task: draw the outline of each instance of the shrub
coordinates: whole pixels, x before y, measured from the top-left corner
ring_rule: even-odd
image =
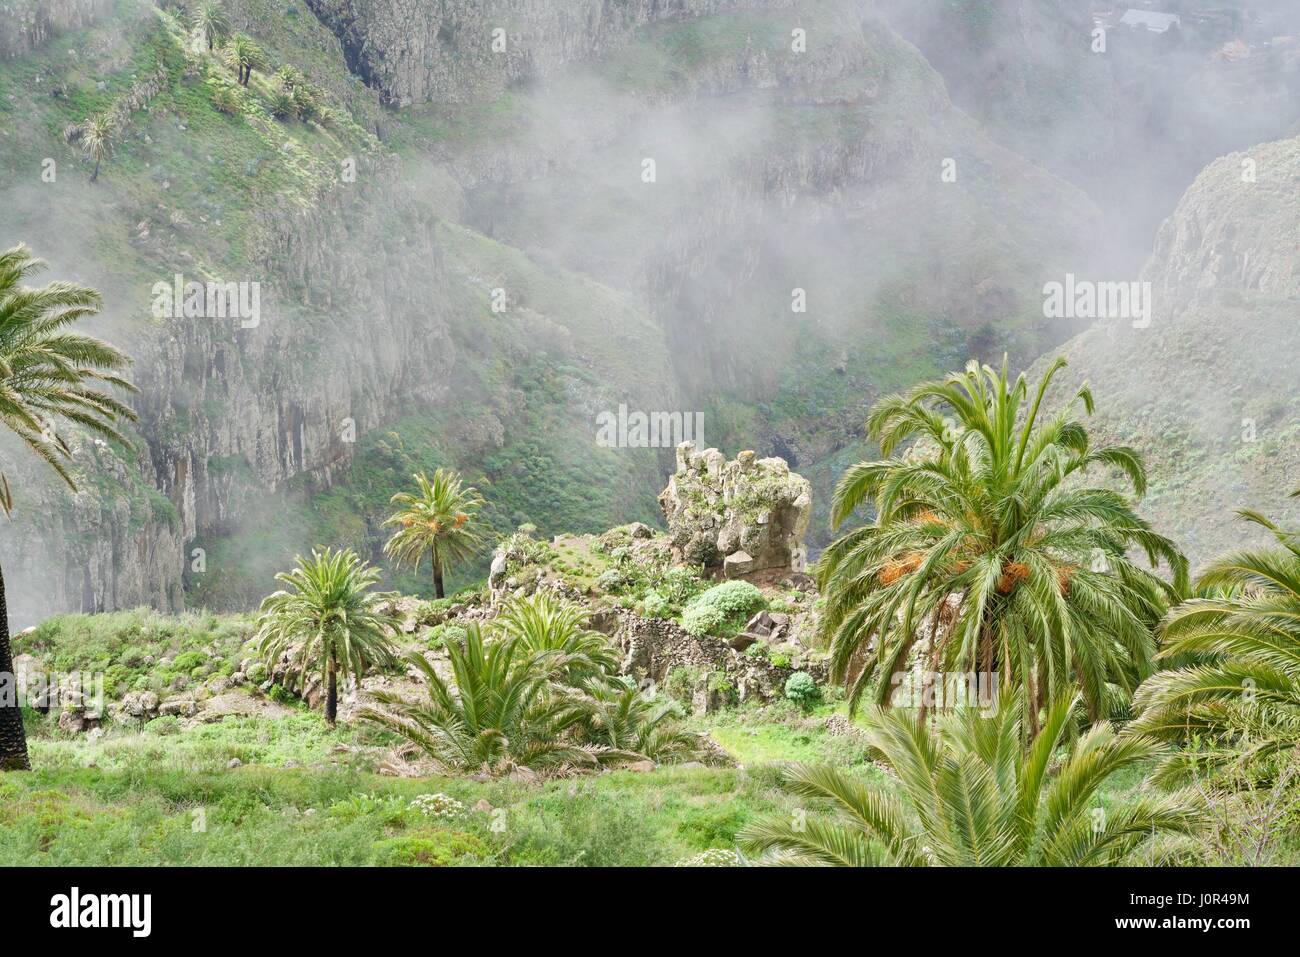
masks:
[[[805,710],[810,708],[821,699],[821,690],[816,681],[807,672],[797,672],[789,676],[785,684],[784,692],[786,698]]]
[[[144,725],[144,731],[161,736],[167,736],[177,734],[181,731],[179,720],[175,715],[167,715],[152,719]]]
[[[409,809],[425,816],[445,820],[452,820],[464,814],[465,808],[463,803],[443,793],[422,794],[413,799],[408,805]]]
[[[756,659],[769,657],[769,647],[763,642],[759,641],[752,644],[746,649],[744,653],[747,657]]]
[[[766,601],[760,590],[749,582],[735,580],[722,583],[707,590],[695,599],[691,607],[710,607],[715,609],[728,619],[732,619],[749,615],[766,606]]]
[[[727,623],[727,617],[717,608],[708,605],[692,604],[684,613],[682,621],[683,629],[693,636],[698,637],[706,635],[716,635]]]
[[[206,663],[206,656],[200,652],[188,651],[177,655],[170,664],[170,670],[179,673],[192,673],[199,667]]]
[[[466,643],[467,631],[463,626],[447,623],[433,627],[427,635],[427,647],[433,649],[446,646],[450,641],[462,646]]]
[[[258,662],[254,662],[249,668],[246,676],[251,683],[259,684],[263,682],[268,678],[268,670],[265,664]]]
[[[657,618],[666,618],[671,616],[671,602],[657,591],[652,589],[645,594],[641,601],[641,613],[644,617]]]
[[[723,672],[715,672],[710,675],[708,686],[708,690],[721,696],[725,705],[734,706],[738,700],[736,688]]]
[[[719,848],[713,848],[677,862],[676,867],[734,867],[739,866],[739,859],[736,851]]]
[[[685,665],[672,668],[665,677],[664,690],[670,697],[689,708],[691,704],[695,685],[699,677],[697,670]]]
[[[777,650],[769,651],[768,657],[770,662],[774,667],[781,668],[789,668],[791,665],[791,658],[788,652]]]
[[[400,866],[450,866],[482,860],[489,855],[489,850],[478,837],[466,832],[430,829],[399,837],[376,842],[373,846],[379,863]]]

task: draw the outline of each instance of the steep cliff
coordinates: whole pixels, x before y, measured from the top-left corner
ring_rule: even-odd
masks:
[[[0,68],[0,160],[17,175],[3,183],[4,243],[25,240],[63,275],[102,289],[108,306],[97,328],[135,354],[141,418],[135,451],[121,450],[75,500],[28,467],[21,477],[41,503],[2,531],[19,579],[10,596],[19,620],[56,608],[105,609],[138,603],[248,606],[296,551],[323,541],[355,545],[378,559],[383,505],[416,468],[455,465],[487,493],[493,527],[585,531],[655,515],[654,493],[672,464],[667,449],[608,447],[595,440],[594,419],[620,406],[704,414],[706,442],[776,452],[799,464],[824,501],[838,461],[857,453],[856,426],[869,399],[987,347],[1031,355],[1069,330],[1044,326],[1034,307],[1039,276],[1082,266],[1097,215],[1083,196],[991,142],[953,106],[930,65],[857,2],[472,3],[316,2],[308,9],[260,0],[228,0],[232,24],[256,37],[272,67],[295,66],[319,89],[326,111],[306,121],[276,111],[277,81],[262,69],[242,91],[217,57],[195,42],[179,12],[121,0],[113,18],[46,34],[42,45]],[[177,278],[259,288],[258,316],[209,317],[156,309],[157,289]],[[122,118],[114,152],[95,185],[77,143],[79,124],[98,111]],[[505,30],[505,51],[491,48],[496,26]],[[815,515],[812,543],[826,534]]]
[[[1161,231],[1143,279],[1152,282],[1156,313],[1149,328],[1139,329],[1124,321],[1103,322],[1064,347],[1074,379],[1089,379],[1099,402],[1095,425],[1104,437],[1134,444],[1144,453],[1152,474],[1143,512],[1187,550],[1195,566],[1260,534],[1234,518],[1236,508],[1254,508],[1290,527],[1300,526],[1300,505],[1287,494],[1300,487],[1300,398],[1295,387],[1300,364],[1295,347],[1300,292],[1300,138],[1262,145],[1218,160],[1202,173]],[[1244,176],[1247,159],[1255,163],[1255,182]]]

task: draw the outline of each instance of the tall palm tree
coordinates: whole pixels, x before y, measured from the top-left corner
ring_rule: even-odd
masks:
[[[230,20],[222,5],[214,0],[210,0],[199,5],[192,18],[192,26],[206,44],[209,51],[213,50],[217,44],[223,41],[230,33]]]
[[[1172,776],[1196,759],[1215,763],[1233,756],[1263,759],[1293,748],[1300,737],[1300,533],[1284,530],[1257,512],[1245,509],[1239,513],[1245,520],[1269,530],[1278,543],[1276,547],[1239,549],[1214,560],[1197,581],[1199,595],[1173,608],[1162,624],[1159,660],[1175,665],[1149,677],[1135,693],[1136,729],[1161,737],[1183,740],[1195,736],[1209,744],[1206,753],[1174,756],[1165,769]]]
[[[476,516],[484,501],[474,487],[462,487],[461,477],[454,470],[439,468],[430,479],[423,471],[412,476],[418,490],[414,493],[399,493],[393,496],[390,504],[401,506],[383,525],[399,527],[384,546],[386,554],[400,564],[405,562],[415,568],[426,553],[430,555],[436,598],[445,598],[443,575],[450,563],[468,560],[482,547],[482,532]]]
[[[99,174],[102,161],[112,154],[113,146],[112,140],[114,129],[112,122],[106,114],[100,114],[90,118],[82,128],[82,146],[84,154],[95,162],[90,182],[96,182]]]
[[[1032,392],[1024,374],[1010,382],[1005,359],[1001,371],[973,363],[942,381],[923,383],[906,396],[886,396],[870,412],[868,430],[886,458],[853,465],[837,484],[831,519],[837,528],[865,504],[874,507],[875,520],[842,536],[827,549],[816,570],[827,608],[820,625],[830,642],[835,675],[842,680],[859,661],[864,664],[850,688],[853,708],[875,678],[877,703],[888,705],[896,679],[909,671],[919,653],[929,672],[986,675],[1005,692],[1023,684],[1030,734],[1044,705],[1059,700],[1067,687],[1081,686],[1088,713],[1096,720],[1151,672],[1154,643],[1152,633],[1173,589],[1128,558],[1131,548],[1143,551],[1153,567],[1165,560],[1179,583],[1186,579],[1186,561],[1169,540],[1155,533],[1121,493],[1080,481],[1092,468],[1117,469],[1141,496],[1147,480],[1141,458],[1127,446],[1093,446],[1069,403],[1049,417],[1042,403],[1064,360],[1053,363]],[[1086,385],[1075,397],[1090,414],[1094,403]],[[920,440],[906,455],[889,458],[901,443]]]
[[[396,694],[377,692],[373,696],[384,707],[363,709],[361,715],[410,740],[446,771],[500,774],[523,768],[536,773],[566,767],[594,767],[603,760],[628,757],[598,746],[582,745],[577,736],[586,713],[565,694],[557,693],[550,680],[553,670],[546,658],[559,656],[561,652],[532,653],[517,639],[507,638],[489,643],[477,625],[469,626],[464,644],[454,640],[445,644],[454,680],[444,679],[424,656],[414,652],[405,659],[423,675],[427,690],[427,701],[411,702]]]
[[[227,42],[222,52],[226,65],[231,69],[236,71],[240,85],[247,87],[254,70],[267,70],[268,61],[263,51],[249,36],[243,33],[235,33]]]
[[[896,774],[903,799],[851,779],[832,768],[795,765],[785,773],[787,788],[798,796],[831,802],[832,815],[808,814],[804,820],[769,819],[750,825],[737,836],[742,847],[767,863],[843,866],[1096,866],[1117,864],[1144,845],[1170,853],[1170,836],[1195,834],[1205,821],[1204,808],[1191,794],[1180,792],[1143,797],[1111,810],[1100,804],[1099,791],[1112,775],[1160,756],[1163,748],[1151,738],[1116,734],[1107,723],[1097,724],[1077,741],[1054,772],[1053,756],[1063,743],[1078,696],[1060,697],[1048,710],[1043,727],[1027,752],[1022,747],[1023,703],[1006,699],[996,715],[986,717],[973,707],[947,713],[931,727],[877,708],[868,739]]]
[[[619,673],[619,655],[604,636],[589,629],[587,614],[580,606],[545,591],[538,591],[531,595],[512,598],[504,604],[493,624],[502,634],[519,640],[525,649],[533,653],[559,652],[560,656],[554,659],[569,683],[579,686],[602,682]]]
[[[55,430],[60,421],[82,426],[98,436],[128,444],[115,427],[117,420],[134,420],[135,413],[100,387],[136,390],[117,374],[130,364],[126,355],[98,339],[71,331],[69,326],[97,312],[102,299],[94,289],[57,281],[35,289],[21,282],[45,267],[45,263],[32,257],[26,246],[20,245],[0,253],[0,425],[13,432],[74,491],[78,488],[68,463],[73,450]],[[30,767],[19,704],[5,696],[0,702],[0,770]],[[13,675],[13,665],[3,576],[0,571],[0,674]],[[0,471],[0,506],[8,515],[14,507],[8,478]]]
[[[315,549],[307,560],[298,555],[296,569],[275,576],[290,589],[279,590],[262,601],[256,637],[261,655],[272,665],[289,652],[291,673],[298,681],[314,673],[326,683],[325,720],[332,727],[337,719],[337,679],[361,678],[369,665],[390,666],[396,662],[391,638],[400,617],[392,607],[396,594],[373,591],[381,572],[359,558],[353,550]]]

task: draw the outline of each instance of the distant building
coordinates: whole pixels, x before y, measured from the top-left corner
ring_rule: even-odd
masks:
[[[1181,26],[1181,19],[1179,15],[1144,10],[1128,9],[1120,20],[1120,25],[1143,29],[1153,33],[1164,34],[1172,28]]]

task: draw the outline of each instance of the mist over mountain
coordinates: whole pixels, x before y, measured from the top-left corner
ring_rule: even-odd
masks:
[[[1300,14],[1291,3],[1152,3],[1093,10],[1062,0],[689,0],[559,1],[229,0],[229,20],[265,52],[247,87],[193,33],[186,7],[135,0],[21,0],[0,10],[0,247],[23,242],[51,264],[47,275],[100,289],[105,307],[90,327],[134,356],[134,448],[73,436],[81,490],[74,496],[3,436],[0,455],[15,490],[15,516],[0,527],[11,614],[21,624],[61,610],[252,608],[296,552],[330,541],[381,560],[388,500],[416,471],[454,465],[485,494],[494,531],[535,524],[541,536],[599,531],[631,520],[663,525],[656,497],[673,468],[672,443],[600,442],[598,420],[620,409],[702,422],[702,447],[780,456],[813,483],[812,554],[830,540],[829,493],[847,464],[874,455],[862,423],[874,400],[979,359],[1024,370],[1062,353],[1097,392],[1099,426],[1149,454],[1153,476],[1144,512],[1200,562],[1237,538],[1230,510],[1250,505],[1286,518],[1297,464],[1295,320],[1300,270]],[[1046,316],[1045,286],[1066,281],[1151,284],[1151,319]],[[189,282],[229,284],[258,296],[215,317],[158,297]],[[311,115],[285,114],[273,73],[296,69],[319,95]],[[84,126],[97,114],[115,117],[113,147],[92,183]],[[427,590],[424,580],[389,568],[394,585]],[[486,552],[452,583],[486,574]]]

